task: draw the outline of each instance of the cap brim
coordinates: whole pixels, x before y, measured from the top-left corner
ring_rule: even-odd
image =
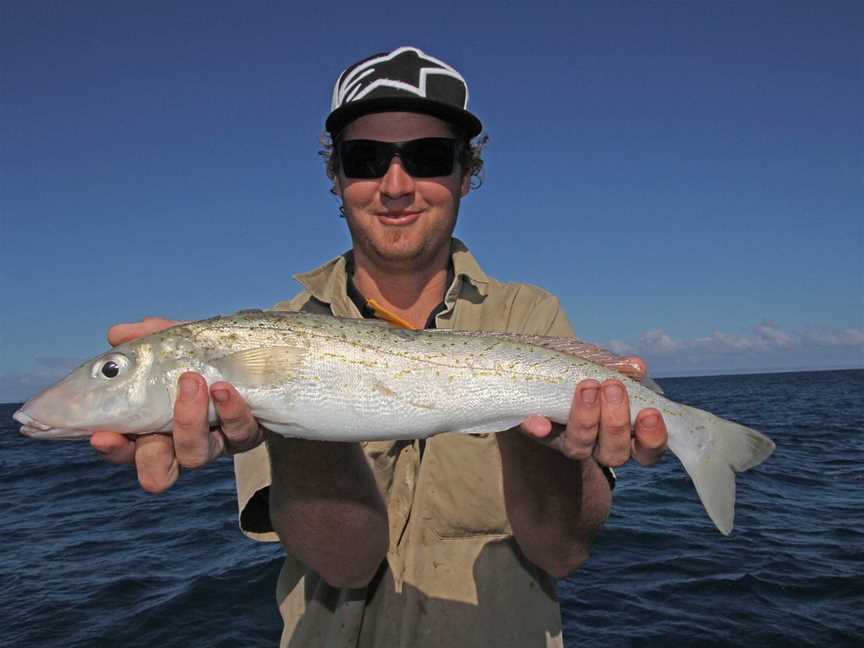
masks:
[[[330,113],[325,123],[326,130],[332,135],[336,135],[352,121],[365,114],[394,111],[416,112],[437,117],[454,125],[469,138],[476,137],[482,130],[482,124],[478,118],[468,111],[456,107],[452,105],[417,97],[381,97],[348,103]]]

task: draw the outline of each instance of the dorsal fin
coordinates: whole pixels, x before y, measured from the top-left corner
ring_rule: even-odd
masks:
[[[578,357],[619,372],[632,379],[640,382],[646,387],[662,395],[663,389],[648,376],[642,377],[641,368],[638,364],[633,363],[626,358],[594,344],[582,341],[576,338],[545,336],[499,332],[477,332],[453,330],[447,331],[442,332],[499,338],[514,342],[536,346]]]

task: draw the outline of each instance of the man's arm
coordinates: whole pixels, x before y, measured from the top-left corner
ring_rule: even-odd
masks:
[[[271,478],[269,510],[271,524],[288,552],[320,575],[332,586],[353,588],[365,586],[373,576],[387,553],[389,538],[386,507],[360,445],[356,443],[322,442],[285,438],[268,430],[265,434],[271,465]]]
[[[611,489],[600,465],[620,466],[632,458],[645,465],[653,464],[661,458],[666,449],[667,433],[661,414],[653,408],[639,412],[635,426],[631,428],[629,406],[625,388],[619,380],[608,380],[602,384],[591,379],[577,385],[567,426],[563,428],[542,417],[529,418],[519,428],[498,434],[498,441],[502,459],[506,508],[516,540],[526,557],[553,576],[562,577],[579,567],[588,557],[593,538],[605,522],[611,505]]]

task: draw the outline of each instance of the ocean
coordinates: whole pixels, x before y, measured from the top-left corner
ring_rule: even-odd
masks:
[[[833,371],[658,379],[669,397],[765,431],[779,446],[768,462],[738,478],[737,516],[733,535],[724,538],[708,520],[682,467],[672,456],[656,467],[627,466],[619,470],[612,514],[585,567],[559,583],[566,646],[850,646],[864,643],[864,370]],[[246,540],[238,530],[231,460],[221,460],[201,470],[185,472],[176,487],[158,497],[141,492],[132,469],[106,464],[83,442],[39,442],[20,436],[11,415],[18,405],[0,405],[0,496],[4,515],[0,527],[0,646],[38,648],[220,646],[276,646],[281,629],[273,592],[281,560],[279,546]]]

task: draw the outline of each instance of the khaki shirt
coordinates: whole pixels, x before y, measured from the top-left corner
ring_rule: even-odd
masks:
[[[277,580],[277,600],[284,623],[281,647],[408,648],[506,646],[523,648],[563,646],[560,613],[553,579],[523,556],[513,538],[504,505],[501,459],[494,435],[443,434],[429,438],[422,453],[419,441],[387,441],[362,444],[387,505],[390,530],[389,553],[376,578],[364,589],[336,589],[289,555]],[[445,296],[446,309],[436,316],[437,328],[568,336],[574,335],[556,297],[525,284],[503,284],[487,276],[463,244],[454,239],[451,247],[454,279]],[[271,472],[265,445],[234,458],[242,530],[253,539],[277,542],[268,517],[267,498]],[[295,276],[306,289],[290,301],[278,303],[274,309],[328,312],[340,317],[361,317],[346,291],[346,258],[345,254],[311,272]]]

